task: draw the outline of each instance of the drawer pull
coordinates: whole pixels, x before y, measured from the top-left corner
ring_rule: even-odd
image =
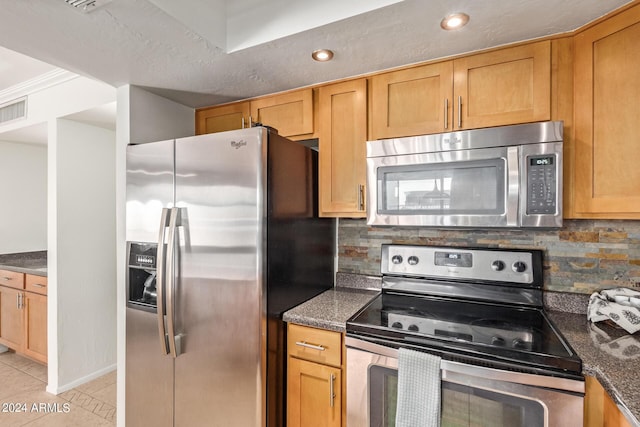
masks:
[[[45,288],[46,286],[46,285],[38,283],[34,283],[31,285],[41,288]]]
[[[4,276],[3,279],[9,281],[13,280],[13,278],[11,277]]]
[[[320,345],[315,345],[307,343],[303,341],[298,341],[294,343],[299,346],[316,350],[320,351],[324,351],[327,349],[326,348]]]

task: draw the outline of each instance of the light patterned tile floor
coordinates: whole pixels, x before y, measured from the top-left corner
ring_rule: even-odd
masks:
[[[116,375],[115,371],[56,396],[46,392],[47,370],[45,366],[10,352],[0,353],[0,427],[17,427],[21,426],[36,427],[69,427],[73,426],[84,427],[111,427],[116,425]]]

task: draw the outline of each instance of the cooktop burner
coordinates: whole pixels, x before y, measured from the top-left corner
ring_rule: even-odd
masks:
[[[541,273],[541,251],[503,251],[413,246],[385,245],[382,252],[383,293],[375,299],[347,322],[347,335],[395,347],[408,347],[430,351],[450,359],[470,359],[501,368],[557,374],[580,375],[581,361],[546,315],[542,306]],[[496,260],[505,265],[518,265],[502,276],[495,268]],[[413,258],[418,263],[404,265],[398,259],[408,260]]]

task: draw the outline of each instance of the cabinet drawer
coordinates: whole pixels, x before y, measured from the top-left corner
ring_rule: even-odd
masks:
[[[310,361],[336,366],[341,366],[342,342],[342,338],[340,332],[336,332],[291,324],[288,325],[288,333],[287,345],[289,357],[291,356]]]
[[[44,295],[47,295],[48,281],[47,277],[35,275],[27,274],[25,278],[25,290]]]
[[[0,285],[2,285],[18,289],[24,289],[24,274],[6,270],[0,270]]]

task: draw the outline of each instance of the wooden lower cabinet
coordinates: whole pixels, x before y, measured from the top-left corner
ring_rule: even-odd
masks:
[[[630,424],[614,402],[596,378],[588,376],[585,379],[586,384],[584,424],[585,427],[630,427]]]
[[[22,307],[22,300],[24,292],[16,289],[4,286],[0,286],[0,344],[4,345],[18,352],[22,352],[24,337],[24,317]]]
[[[288,350],[287,373],[287,427],[342,427],[343,410],[345,406],[344,395],[344,378],[342,334],[336,332],[290,324],[288,328],[287,346]]]
[[[317,427],[341,426],[341,369],[290,357],[288,372],[288,426]]]
[[[28,274],[26,276],[21,273],[20,280],[26,290],[5,286],[0,286],[0,343],[18,353],[43,363],[47,363],[47,278]]]
[[[24,315],[24,331],[23,350],[24,354],[43,363],[47,363],[47,296],[37,294],[29,292],[25,292],[23,305]]]

